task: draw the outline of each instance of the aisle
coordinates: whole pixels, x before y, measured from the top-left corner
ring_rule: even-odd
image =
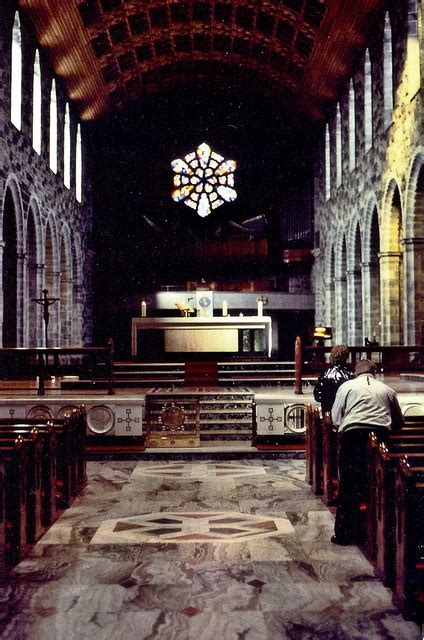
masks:
[[[375,577],[371,566],[356,547],[336,547],[329,542],[333,527],[333,517],[304,481],[305,468],[302,460],[252,460],[228,462],[89,462],[89,483],[84,493],[54,525],[29,556],[14,571],[6,585],[0,589],[2,640],[139,640],[156,638],[166,640],[266,640],[367,639],[420,640],[422,634],[412,622],[406,622],[392,606],[389,593]]]

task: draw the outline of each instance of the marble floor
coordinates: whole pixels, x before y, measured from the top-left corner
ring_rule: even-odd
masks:
[[[337,547],[330,543],[334,518],[305,482],[305,461],[292,459],[212,461],[143,461],[89,462],[89,484],[70,509],[65,512],[0,588],[0,638],[6,640],[206,640],[219,638],[223,640],[378,640],[421,640],[421,628],[405,620],[392,604],[389,591],[375,578],[372,567],[356,547]]]

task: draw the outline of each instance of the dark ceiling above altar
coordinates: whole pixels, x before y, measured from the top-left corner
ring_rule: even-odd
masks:
[[[33,22],[38,40],[48,54],[57,75],[62,78],[70,96],[79,106],[82,119],[95,119],[108,110],[120,107],[146,94],[204,79],[232,82],[236,79],[251,87],[259,85],[276,94],[281,104],[296,105],[302,111],[315,118],[322,117],[326,109],[337,97],[374,21],[385,4],[384,0],[218,0],[214,1],[68,0],[18,0]]]
[[[313,243],[311,127],[295,124],[278,109],[270,96],[225,84],[199,83],[189,92],[181,88],[146,96],[142,106],[134,105],[91,124],[89,130],[93,140],[93,184],[96,237],[94,247],[104,263],[99,271],[100,277],[105,277],[111,264],[123,275],[118,287],[138,290],[144,286],[158,286],[162,283],[181,283],[203,276],[227,280],[274,275],[283,269],[282,252],[285,248],[311,247]],[[171,161],[192,151],[203,142],[208,143],[214,151],[238,163],[233,179],[238,198],[215,209],[205,218],[198,217],[196,211],[172,199],[173,179]]]

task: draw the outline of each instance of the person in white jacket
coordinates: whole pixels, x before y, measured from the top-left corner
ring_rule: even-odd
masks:
[[[339,449],[339,489],[336,514],[335,533],[331,540],[336,544],[346,545],[351,544],[362,544],[365,540],[365,514],[367,507],[367,483],[366,450],[370,432],[375,431],[379,439],[383,440],[390,430],[400,430],[403,424],[403,417],[395,391],[380,381],[375,379],[377,368],[373,361],[365,359],[358,362],[355,368],[356,378],[342,384],[338,389],[331,413],[332,421],[340,436]]]

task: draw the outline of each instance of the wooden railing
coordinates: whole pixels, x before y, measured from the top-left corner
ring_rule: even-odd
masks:
[[[114,395],[114,381],[113,377],[114,349],[113,341],[110,337],[106,346],[100,347],[48,347],[14,348],[10,347],[0,348],[0,380],[23,380],[37,377],[37,394],[41,396],[46,392],[46,380],[53,376],[68,375],[84,375],[91,379],[102,379],[106,381],[108,395]]]
[[[359,360],[366,358],[373,360],[376,364],[380,373],[390,374],[420,372],[424,372],[424,345],[390,346],[349,346],[350,357],[349,362],[353,369]],[[296,379],[295,394],[302,394],[302,375],[319,374],[329,366],[329,357],[332,347],[310,346],[303,346],[300,338],[298,337],[295,344],[295,373]]]

